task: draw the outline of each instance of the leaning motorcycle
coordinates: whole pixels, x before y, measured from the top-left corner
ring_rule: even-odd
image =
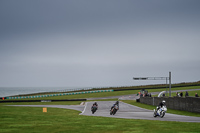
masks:
[[[95,105],[91,107],[92,114],[94,114],[96,112],[97,108],[97,106]]]
[[[119,109],[118,105],[115,105],[110,111],[110,115],[115,115],[118,109]]]
[[[167,110],[167,108],[168,107],[164,106],[159,109],[158,110],[154,109],[154,113],[153,115],[154,117],[161,116],[159,117],[163,118]]]

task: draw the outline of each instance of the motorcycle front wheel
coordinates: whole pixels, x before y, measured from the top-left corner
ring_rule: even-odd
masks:
[[[165,114],[165,112],[163,110],[160,115],[161,118],[163,118]]]
[[[92,113],[93,114],[96,112],[93,108]]]
[[[116,110],[115,108],[113,111],[113,115],[115,115],[117,111]]]
[[[112,111],[110,111],[110,115],[112,115]]]

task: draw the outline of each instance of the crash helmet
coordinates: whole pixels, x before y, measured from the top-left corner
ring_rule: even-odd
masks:
[[[165,104],[165,100],[163,100],[162,103]]]

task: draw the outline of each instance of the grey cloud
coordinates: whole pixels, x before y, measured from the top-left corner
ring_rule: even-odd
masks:
[[[199,25],[200,21],[199,16],[199,1],[191,0],[193,1],[159,1],[155,0],[149,1],[63,1],[26,1],[22,0],[16,1],[6,1],[2,0],[0,6],[0,16],[2,21],[0,21],[0,69],[1,73],[0,78],[0,86],[98,86],[107,86],[130,85],[152,83],[154,82],[136,82],[132,80],[132,76],[167,76],[169,71],[172,71],[173,77],[173,82],[194,81],[199,80],[199,73],[200,63],[198,51],[200,47],[199,42],[200,29]],[[163,81],[158,82],[163,84]]]

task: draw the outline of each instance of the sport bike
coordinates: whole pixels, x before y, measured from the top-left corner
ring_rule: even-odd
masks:
[[[167,110],[167,108],[168,107],[164,106],[159,109],[158,110],[154,109],[154,113],[153,115],[154,117],[161,116],[159,117],[163,118]]]
[[[94,104],[91,108],[92,114],[94,114],[96,112],[97,108],[96,104],[95,106]]]
[[[110,111],[110,115],[115,115],[118,109],[119,109],[118,105],[115,105]]]

